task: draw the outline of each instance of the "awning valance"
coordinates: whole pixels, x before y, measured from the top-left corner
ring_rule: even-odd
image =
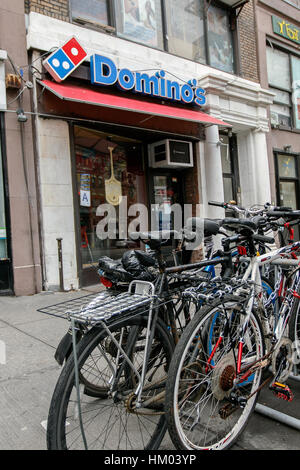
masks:
[[[189,121],[201,124],[210,125],[217,125],[223,127],[231,127],[231,125],[224,122],[199,110],[189,109],[151,102],[144,99],[136,99],[115,94],[105,93],[104,92],[76,85],[57,83],[48,80],[44,80],[39,82],[46,89],[52,92],[60,99],[75,102],[128,111],[154,116],[158,116],[185,121]]]

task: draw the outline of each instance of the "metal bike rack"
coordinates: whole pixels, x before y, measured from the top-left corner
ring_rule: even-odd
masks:
[[[261,404],[257,404],[255,408],[255,411],[265,416],[280,422],[283,424],[287,425],[296,429],[300,431],[300,420],[292,417],[288,415]]]
[[[255,411],[260,414],[275,420],[281,423],[296,429],[300,431],[300,419],[295,418],[289,415],[283,413],[261,404],[256,404]],[[285,259],[287,260],[276,260],[271,262],[270,264],[277,266],[283,265],[288,266],[299,266],[299,260]],[[300,382],[300,375],[290,374],[289,378],[296,381]]]

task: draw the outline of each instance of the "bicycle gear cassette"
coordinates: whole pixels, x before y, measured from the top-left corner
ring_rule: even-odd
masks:
[[[213,370],[211,387],[214,397],[218,400],[222,400],[229,397],[232,389],[234,385],[234,380],[236,376],[236,366],[233,354],[231,351],[230,353],[224,356],[218,363]]]
[[[275,350],[272,356],[272,371],[275,377],[276,377],[276,381],[282,382],[286,382],[292,370],[293,363],[292,360],[293,350],[293,346],[292,342],[289,338],[285,337],[280,340],[280,341]]]

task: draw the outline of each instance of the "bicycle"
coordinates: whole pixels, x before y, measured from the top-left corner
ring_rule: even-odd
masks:
[[[169,433],[176,448],[185,450],[226,449],[231,447],[245,427],[254,408],[260,389],[272,380],[270,388],[277,394],[291,400],[290,390],[283,384],[291,369],[291,364],[293,333],[299,308],[300,288],[299,266],[290,277],[291,284],[287,287],[276,321],[273,315],[273,308],[266,310],[260,274],[261,267],[299,250],[300,242],[258,256],[254,243],[257,226],[246,220],[224,219],[223,227],[236,231],[240,237],[246,237],[250,248],[250,261],[242,279],[227,280],[226,284],[221,280],[217,291],[211,292],[203,306],[195,315],[183,333],[176,347],[171,361],[166,388],[165,404]],[[272,374],[262,383],[263,373],[271,366]],[[198,298],[203,299],[203,286]],[[198,292],[193,292],[194,298]],[[294,215],[299,217],[299,212]]]
[[[72,316],[73,352],[69,357],[57,382],[50,405],[47,435],[47,444],[49,449],[62,449],[76,447],[112,446],[117,449],[134,447],[131,440],[133,434],[135,439],[134,448],[149,449],[158,448],[166,430],[166,425],[163,404],[164,389],[167,371],[175,343],[178,339],[178,326],[173,303],[173,295],[178,296],[180,284],[182,289],[198,281],[195,270],[207,265],[212,261],[207,261],[203,265],[198,263],[175,267],[176,273],[172,283],[168,283],[168,274],[161,253],[162,241],[148,234],[141,235],[141,239],[157,252],[160,274],[154,283],[134,280],[129,289],[136,287],[137,292],[129,294],[124,293],[105,300],[100,298],[84,312]],[[95,436],[95,427],[100,412],[103,426],[102,434]],[[77,327],[86,330],[77,345],[76,336]],[[116,432],[117,426],[119,430],[117,442],[112,443],[111,436],[112,428]],[[192,276],[186,275],[178,281],[177,274],[193,269]],[[185,305],[179,309],[185,315],[189,313]],[[208,278],[206,274],[198,271],[201,280]],[[116,411],[118,417],[110,422]],[[137,438],[135,429],[140,429]],[[99,315],[102,306],[103,316]],[[94,437],[89,441],[90,433]]]
[[[233,263],[230,243],[244,242],[240,237],[233,236],[224,242],[224,256],[192,264],[167,268],[161,263],[161,273],[155,285],[137,284],[140,288],[147,286],[152,289],[151,294],[139,296],[139,301],[145,301],[142,311],[136,305],[126,310],[128,299],[122,294],[123,310],[117,312],[117,316],[95,318],[95,312],[99,311],[99,303],[87,311],[92,328],[88,329],[81,312],[78,317],[73,317],[73,353],[68,359],[56,386],[49,411],[48,430],[48,449],[63,449],[78,445],[88,449],[87,439],[82,437],[90,433],[94,436],[91,445],[100,445],[104,448],[107,442],[116,449],[132,446],[131,435],[136,435],[136,428],[141,430],[134,448],[157,449],[166,431],[165,414],[163,408],[166,376],[175,344],[178,340],[178,330],[172,310],[172,299],[162,295],[165,287],[168,291],[168,278],[174,275],[176,284],[176,276],[181,276],[181,283],[187,277],[197,283],[194,270],[189,277],[185,271],[205,268],[222,265],[224,277],[231,272]],[[148,233],[143,240],[158,250],[158,259],[162,261],[160,250],[162,240],[152,239]],[[95,438],[94,426],[100,409],[103,426],[102,435]],[[89,373],[97,373],[88,385],[90,389],[88,394],[86,381],[80,385],[80,374],[86,378]],[[76,327],[82,327],[88,330],[76,346]],[[111,433],[116,428],[119,424],[118,442],[111,443]],[[104,310],[109,307],[113,299],[107,299],[103,304]],[[110,419],[117,410],[118,419],[109,424]],[[71,416],[66,413],[71,405]],[[266,243],[271,240],[265,237]],[[90,398],[98,398],[96,402]],[[77,434],[75,439],[69,438]],[[122,299],[116,297],[117,302]],[[154,304],[158,300],[161,304]],[[158,296],[153,296],[154,291]]]

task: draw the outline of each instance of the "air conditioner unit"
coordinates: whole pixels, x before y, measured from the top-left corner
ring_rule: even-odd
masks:
[[[149,166],[152,168],[184,168],[193,167],[193,150],[192,143],[187,141],[173,140],[168,139],[150,144],[149,144],[148,148]]]

